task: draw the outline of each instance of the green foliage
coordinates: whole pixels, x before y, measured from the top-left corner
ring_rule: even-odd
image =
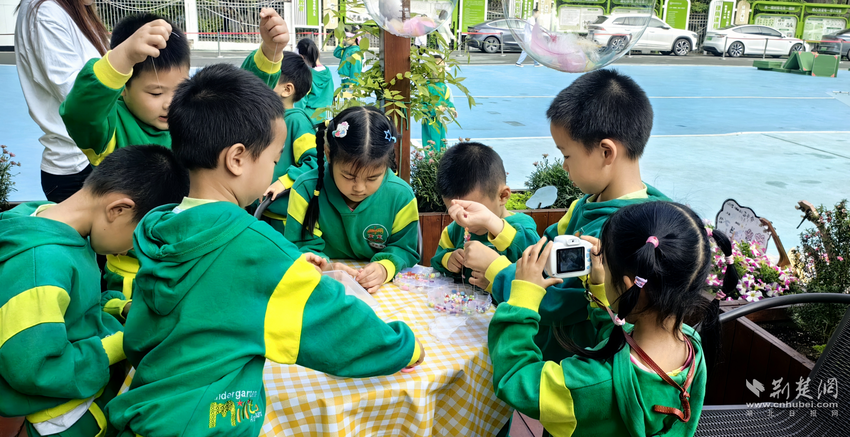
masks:
[[[410,71],[399,73],[387,82],[384,76],[384,71],[381,59],[375,56],[367,56],[365,51],[369,48],[368,35],[379,37],[382,30],[373,23],[365,24],[355,31],[355,38],[361,37],[362,72],[352,88],[339,87],[335,91],[335,99],[331,107],[320,109],[336,114],[347,108],[375,103],[384,109],[387,114],[398,126],[410,119],[417,123],[429,116],[431,110],[436,110],[437,122],[458,124],[453,112],[445,108],[439,109],[435,107],[441,96],[431,93],[428,86],[431,81],[441,81],[460,90],[466,97],[470,108],[477,104],[463,83],[465,78],[456,75],[460,72],[459,62],[453,58],[451,50],[430,48],[422,53],[415,49],[410,50]],[[409,81],[410,89],[410,101],[406,101],[399,91],[393,88],[401,81]],[[344,2],[345,9],[363,7],[363,0],[348,0]],[[341,24],[333,31],[337,42],[345,39],[344,28]],[[432,33],[440,47],[448,47],[447,41],[437,32]],[[438,66],[433,55],[441,55],[444,63]],[[330,11],[343,23],[342,14],[338,11]],[[350,58],[340,61],[353,63],[357,61]],[[329,21],[329,14],[324,19]]]
[[[809,293],[850,293],[850,218],[847,211],[847,200],[842,200],[831,211],[822,205],[818,207],[817,229],[807,229],[801,236],[802,250],[791,258],[798,272],[798,276],[803,280]],[[792,319],[804,330],[820,342],[825,344],[845,313],[846,306],[837,304],[807,304],[791,308]]]
[[[443,146],[442,150],[434,150],[433,145],[427,145],[421,148],[414,148],[411,164],[411,177],[410,184],[417,199],[418,207],[419,212],[445,212],[447,209],[437,188],[437,172],[440,160],[448,148]]]
[[[0,211],[3,211],[9,208],[8,200],[9,196],[12,191],[17,191],[14,187],[15,183],[11,180],[17,173],[12,173],[14,166],[20,167],[21,163],[12,160],[15,156],[13,152],[8,151],[7,146],[3,145],[0,148]]]
[[[534,171],[530,174],[525,184],[529,191],[533,192],[542,187],[551,185],[556,187],[558,191],[558,198],[551,208],[568,208],[573,201],[584,195],[572,182],[569,178],[569,174],[563,169],[561,159],[556,159],[551,162],[548,159],[548,154],[543,154],[543,159],[533,163],[535,167]]]
[[[513,192],[510,197],[506,205],[506,209],[511,210],[509,211],[523,210],[527,209],[526,204],[527,200],[531,198],[535,194],[531,191],[526,191],[522,192]]]

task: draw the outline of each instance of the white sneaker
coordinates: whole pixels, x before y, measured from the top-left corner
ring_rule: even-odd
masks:
[[[515,66],[522,68],[523,66],[524,65],[518,63],[514,65],[517,65]]]

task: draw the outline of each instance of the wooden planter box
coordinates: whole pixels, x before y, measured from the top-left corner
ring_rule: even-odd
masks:
[[[771,398],[770,394],[774,391],[773,382],[782,378],[781,385],[789,384],[789,395],[792,400],[796,394],[796,384],[801,378],[806,379],[814,366],[813,362],[759,326],[754,321],[771,321],[786,318],[784,307],[752,314],[724,324],[722,328],[722,348],[720,360],[708,381],[705,405],[738,405],[750,402],[786,402],[784,392],[779,399]],[[754,379],[762,383],[765,389],[759,398],[748,389],[746,383]],[[721,310],[729,310],[741,305],[737,302],[724,302],[721,306]]]
[[[422,230],[423,244],[423,255],[420,264],[430,267],[430,262],[438,247],[442,230],[446,227],[453,221],[449,215],[445,213],[428,212],[430,213],[419,213],[420,225]],[[543,209],[539,210],[523,210],[515,212],[524,213],[532,217],[537,225],[538,234],[542,234],[548,226],[558,222],[566,212],[566,209]]]

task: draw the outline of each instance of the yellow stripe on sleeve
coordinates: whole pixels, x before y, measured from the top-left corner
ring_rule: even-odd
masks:
[[[120,331],[100,340],[107,355],[110,366],[126,359],[126,357],[123,346],[124,333]]]
[[[387,277],[384,283],[390,282],[394,277],[396,272],[396,268],[394,264],[388,259],[383,259],[375,262],[384,266],[387,271]]]
[[[319,283],[321,276],[312,264],[306,261],[303,254],[291,265],[275,288],[267,306],[264,324],[265,356],[269,359],[281,364],[294,364],[298,356],[300,344],[303,315],[307,301],[316,287]]]
[[[284,188],[289,189],[294,185],[294,182],[288,174],[285,174],[281,176],[278,180],[279,181],[283,184]]]
[[[316,148],[316,138],[314,134],[310,133],[305,133],[298,138],[293,141],[293,154],[294,162],[298,162],[303,154],[308,150]]]
[[[24,330],[45,323],[64,323],[64,315],[70,302],[70,297],[64,289],[54,286],[42,286],[27,290],[9,299],[0,309],[0,348],[7,341]]]
[[[408,366],[412,365],[418,361],[421,355],[421,351],[420,346],[418,342],[414,342],[414,352],[410,362],[409,362]]]
[[[448,226],[442,230],[439,246],[444,249],[456,249],[451,239],[448,230]]]
[[[419,220],[417,201],[414,197],[410,202],[397,213],[394,219],[391,233],[394,234],[401,231],[411,223]]]
[[[572,216],[574,210],[580,199],[577,199],[573,201],[565,215],[559,220],[557,227],[558,235],[565,235],[568,226]]]
[[[444,268],[448,269],[448,263],[452,254],[451,250],[450,252],[445,253],[441,260],[441,264],[442,264]]]
[[[101,154],[97,154],[93,149],[80,149],[86,155],[90,162],[94,166],[98,166],[102,162],[105,157],[114,152],[116,148],[117,142],[116,132],[113,132],[113,135],[103,152]]]
[[[124,74],[117,71],[108,60],[108,57],[111,51],[105,54],[101,59],[95,62],[93,69],[95,76],[102,84],[112,89],[120,89],[129,81],[132,76],[132,68],[129,74]]]
[[[266,57],[263,52],[262,47],[256,50],[254,57],[254,61],[257,66],[259,70],[267,74],[274,74],[280,71],[282,61],[283,57],[277,62],[273,62]]]
[[[516,229],[505,220],[503,218],[503,229],[495,238],[491,238],[488,233],[488,239],[495,247],[499,251],[505,251],[512,243],[517,233]]]
[[[570,390],[566,387],[563,369],[560,365],[552,361],[546,361],[541,373],[539,403],[541,424],[553,435],[568,437],[574,433],[577,423],[575,415],[573,399]]]
[[[290,194],[288,210],[288,214],[303,226],[304,221],[306,214],[308,203],[296,190],[291,190]],[[321,238],[322,232],[317,223],[314,233],[314,235]]]
[[[521,280],[513,280],[511,286],[511,295],[507,303],[513,306],[525,308],[537,312],[539,308],[540,304],[546,293],[545,289],[533,283]]]
[[[131,256],[111,255],[106,255],[106,268],[110,271],[123,278],[122,287],[122,292],[127,299],[132,298],[132,285],[137,273],[139,269],[139,261],[135,258]]]

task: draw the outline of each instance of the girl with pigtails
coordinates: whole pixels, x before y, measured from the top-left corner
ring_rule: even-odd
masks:
[[[307,258],[323,270],[342,269],[348,272],[370,293],[376,292],[381,285],[391,280],[398,271],[413,266],[419,261],[418,244],[418,212],[416,199],[410,186],[392,172],[395,165],[394,151],[397,135],[395,127],[381,111],[370,106],[348,108],[318,129],[316,140],[318,159],[318,168],[305,173],[296,180],[290,193],[285,236],[305,253],[313,253]],[[363,269],[356,270],[338,263],[330,265],[327,261],[330,257],[371,261]]]
[[[543,360],[540,350],[532,341],[538,330],[540,317],[537,310],[549,286],[559,283],[560,279],[543,277],[543,269],[552,247],[544,238],[526,250],[519,261],[509,300],[498,307],[489,329],[489,346],[494,368],[494,382],[497,395],[521,412],[541,421],[549,434],[556,436],[605,436],[638,435],[693,436],[702,410],[707,376],[719,352],[719,300],[737,286],[738,278],[735,268],[727,268],[721,293],[711,301],[706,295],[706,280],[711,266],[710,239],[714,240],[729,260],[732,254],[731,241],[720,232],[705,228],[697,214],[681,204],[658,201],[623,207],[607,220],[599,239],[582,237],[593,244],[591,282],[604,284],[604,295],[587,294],[589,319],[596,329],[596,347],[578,348],[570,338],[558,337],[559,342],[575,355],[558,362]]]

